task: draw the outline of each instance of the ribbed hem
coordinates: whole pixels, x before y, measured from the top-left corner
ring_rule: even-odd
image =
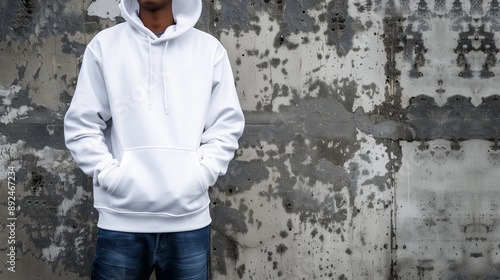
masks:
[[[211,223],[210,211],[208,205],[204,209],[189,215],[183,216],[171,216],[158,214],[138,213],[123,213],[107,208],[95,207],[99,213],[99,220],[97,226],[100,228],[108,230],[125,232],[148,233],[179,232],[189,231],[203,228]]]

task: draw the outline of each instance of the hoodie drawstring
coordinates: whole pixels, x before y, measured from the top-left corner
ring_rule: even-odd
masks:
[[[148,36],[149,58],[149,102],[148,106],[150,111],[152,107],[152,86],[153,68],[152,47],[152,43],[151,38],[152,37]],[[162,64],[162,73],[161,73],[163,81],[163,89],[165,113],[167,115],[169,114],[168,103],[166,81],[165,61]],[[169,41],[166,41],[165,44],[163,55],[163,60],[165,60],[167,50]]]
[[[148,107],[150,111],[152,107],[152,74],[153,76],[152,66],[153,62],[152,57],[152,50],[151,39],[148,35],[147,38],[148,36],[149,58],[149,84],[148,88],[149,94],[149,100]]]
[[[167,86],[166,75],[165,66],[166,62],[165,61],[167,48],[168,48],[169,41],[166,41],[163,55],[162,72],[163,80],[164,96],[164,100],[165,114],[168,115],[169,113],[168,105],[167,92]]]

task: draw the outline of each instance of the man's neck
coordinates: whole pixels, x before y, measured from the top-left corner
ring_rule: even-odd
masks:
[[[139,17],[143,23],[145,27],[151,30],[153,33],[158,34],[163,32],[170,26],[175,24],[174,21],[171,4],[164,9],[154,10],[149,10],[141,8],[139,10]]]

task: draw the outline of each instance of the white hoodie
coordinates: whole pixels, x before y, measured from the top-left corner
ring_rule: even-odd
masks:
[[[119,7],[126,22],[100,32],[89,44],[85,52],[74,97],[64,120],[66,145],[81,169],[88,175],[93,177],[94,193],[94,205],[99,213],[98,227],[110,230],[129,232],[176,232],[198,229],[210,224],[208,188],[215,183],[218,176],[225,174],[229,162],[233,157],[244,127],[244,119],[235,88],[230,64],[225,50],[215,38],[194,28],[200,16],[202,5],[201,0],[173,0],[174,25],[169,27],[160,38],[147,29],[138,17],[138,0],[122,0]]]

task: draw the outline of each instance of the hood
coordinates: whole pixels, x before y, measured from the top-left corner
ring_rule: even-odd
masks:
[[[144,26],[138,15],[139,13],[139,5],[137,0],[121,0],[119,6],[122,15],[129,24],[140,33],[147,37],[149,48],[149,73],[148,71],[149,83],[148,91],[149,97],[149,108],[151,111],[152,103],[152,91],[153,63],[155,63],[152,57],[152,44],[164,42],[164,57],[167,50],[169,41],[171,39],[179,36],[193,28],[199,19],[201,14],[202,6],[201,0],[172,0],[172,9],[175,25],[168,27],[163,34],[159,38],[150,30]],[[165,85],[163,91],[165,114],[169,115],[168,102],[168,98]],[[165,62],[161,62],[163,69],[163,73],[165,73]],[[164,86],[166,83],[166,78],[164,74],[162,77]]]
[[[180,35],[192,28],[193,28],[199,19],[202,9],[202,4],[201,0],[172,0],[172,5],[174,20],[176,24],[173,27],[173,31],[166,33],[159,38],[154,33],[144,26],[144,25],[138,16],[139,10],[139,5],[137,0],[121,0],[119,7],[122,15],[127,22],[140,32],[150,37],[152,41],[162,41],[171,39]]]

